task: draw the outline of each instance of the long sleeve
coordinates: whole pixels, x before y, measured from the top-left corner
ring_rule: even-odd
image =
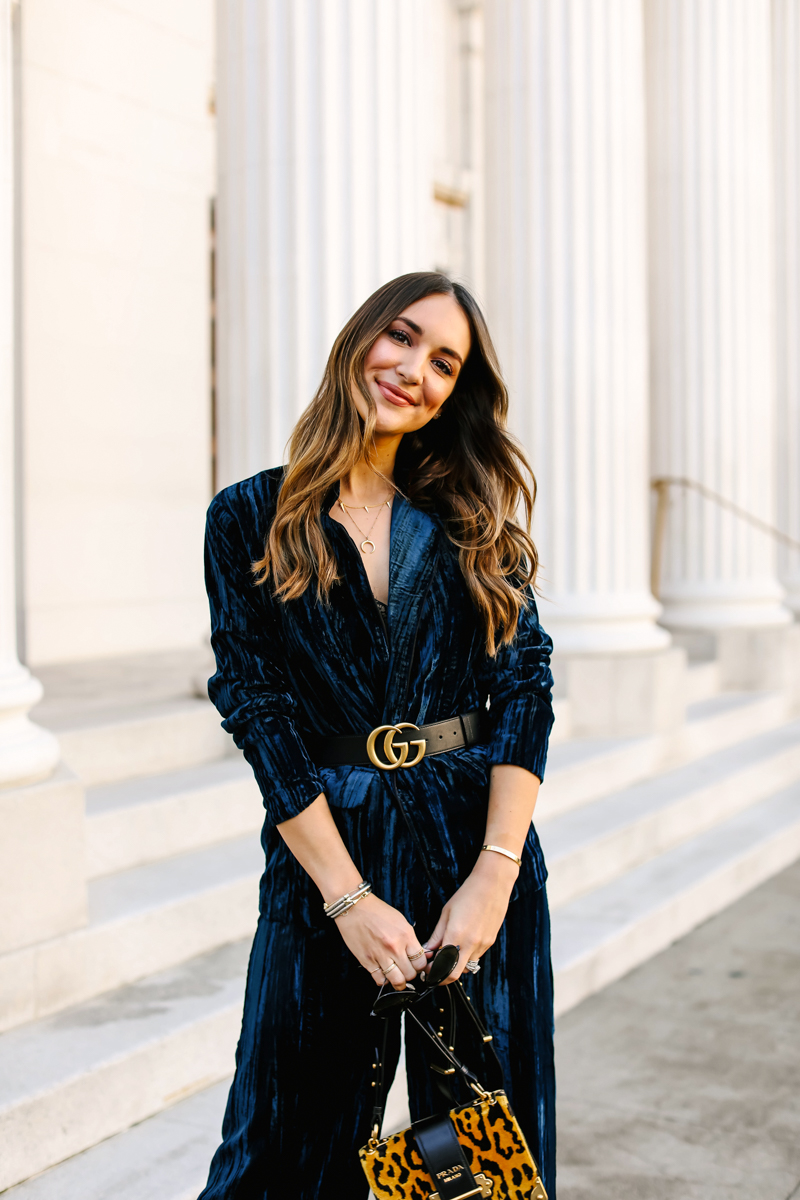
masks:
[[[230,733],[252,768],[270,821],[275,825],[298,814],[325,789],[293,724],[297,703],[286,683],[281,656],[280,634],[273,601],[265,589],[254,584],[249,553],[236,515],[226,506],[223,493],[212,502],[207,515],[205,550],[205,576],[211,616],[211,641],[218,667],[208,684],[210,698],[224,719],[223,728]]]
[[[489,694],[489,759],[492,764],[514,764],[526,769],[543,780],[550,729],[553,723],[552,699],[552,676],[549,663],[552,650],[552,641],[539,624],[536,604],[531,590],[527,607],[521,613],[515,638],[511,644],[501,646],[494,658],[486,658],[481,674],[483,683]]]

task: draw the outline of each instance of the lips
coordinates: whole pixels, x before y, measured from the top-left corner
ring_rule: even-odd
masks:
[[[381,381],[377,381],[377,386],[384,398],[394,405],[402,407],[410,406],[417,407],[417,402],[409,395],[394,385]]]

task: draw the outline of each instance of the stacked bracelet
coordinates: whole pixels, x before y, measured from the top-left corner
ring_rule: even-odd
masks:
[[[351,893],[347,893],[335,901],[328,904],[324,904],[324,911],[327,916],[333,919],[337,918],[350,909],[372,891],[371,884],[366,881],[362,881],[358,887]]]
[[[481,848],[482,851],[491,851],[502,855],[512,860],[520,867],[522,863],[522,859],[511,852],[499,846],[484,844]]]

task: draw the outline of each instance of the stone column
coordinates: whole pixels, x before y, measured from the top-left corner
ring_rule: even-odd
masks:
[[[10,0],[0,0],[0,786],[40,779],[50,774],[59,758],[58,745],[53,736],[30,721],[26,714],[42,695],[41,685],[18,660],[16,644],[15,531],[14,289],[13,282],[13,161],[11,9]]]
[[[776,525],[775,468],[775,368],[774,357],[771,0],[646,0],[652,423],[653,475],[693,480],[765,523]],[[690,489],[673,487],[667,519],[661,585],[665,624],[684,633],[686,645],[719,642],[720,630],[779,628],[790,620],[776,572],[776,541],[731,511]]]
[[[773,93],[774,97],[776,210],[776,290],[778,435],[777,440],[778,528],[800,542],[800,8],[795,0],[773,0]],[[787,604],[800,618],[800,551],[778,545],[779,578],[787,590]]]
[[[41,685],[18,660],[16,646],[14,478],[15,474],[13,224],[13,173],[11,8],[10,0],[0,0],[0,956],[86,923],[87,907],[84,855],[84,809],[82,788],[63,766],[53,775],[60,754],[54,736],[29,720],[27,713],[42,695]],[[35,1016],[35,981],[24,964],[2,973],[11,984],[0,997],[0,1028]]]
[[[657,713],[660,669],[675,670],[667,633],[656,624],[660,610],[649,589],[649,521],[643,36],[640,0],[536,0],[488,0],[485,7],[486,83],[486,262],[488,314],[512,395],[512,421],[529,454],[540,487],[534,532],[541,556],[542,618],[554,639],[557,657],[569,657],[574,686],[569,686],[571,703],[587,707],[576,728],[590,731],[598,721],[629,730],[672,722],[676,709]],[[582,661],[582,684],[573,675]]]
[[[284,460],[285,445],[296,419],[315,393],[333,339],[348,316],[378,285],[403,272],[429,268],[426,232],[431,202],[431,181],[425,137],[430,48],[424,35],[426,0],[262,0],[218,0],[218,444],[218,487]]]

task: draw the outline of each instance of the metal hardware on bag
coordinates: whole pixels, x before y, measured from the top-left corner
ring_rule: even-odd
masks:
[[[490,1197],[493,1192],[493,1180],[485,1174],[481,1173],[474,1176],[475,1181],[479,1186],[466,1192],[455,1198],[455,1200],[464,1200],[468,1197],[478,1196],[483,1197]],[[429,1200],[439,1200],[439,1192],[430,1193]],[[532,1196],[536,1195],[535,1191]]]
[[[382,770],[395,770],[401,767],[407,769],[417,765],[425,755],[426,747],[425,738],[394,744],[394,735],[407,728],[419,731],[419,727],[409,722],[401,722],[396,725],[382,725],[376,728],[369,734],[366,746],[367,754],[372,764]],[[376,742],[381,733],[385,734],[383,741],[383,751],[388,761],[380,761],[376,751]],[[418,746],[418,753],[412,761],[406,762],[410,746]]]

